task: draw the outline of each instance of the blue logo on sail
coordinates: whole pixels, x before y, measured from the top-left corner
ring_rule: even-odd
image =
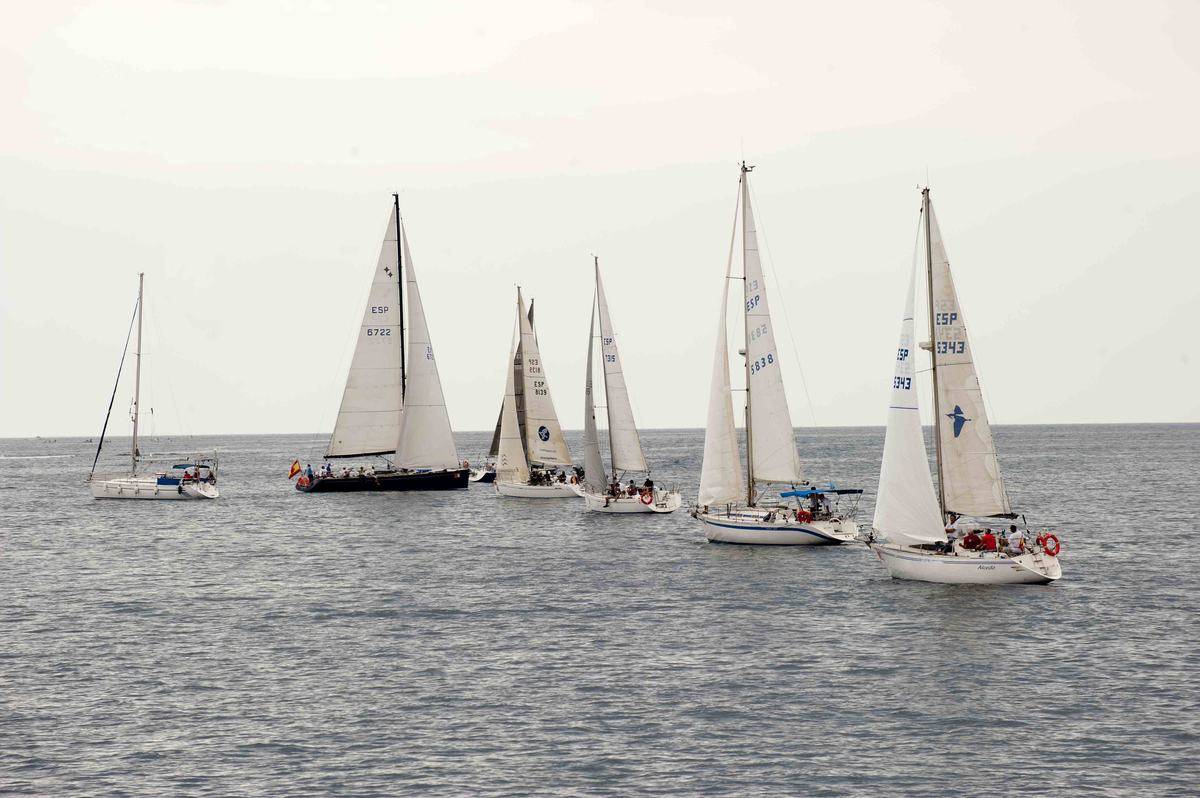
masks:
[[[955,438],[959,437],[965,423],[972,420],[964,416],[960,406],[956,405],[953,412],[945,415],[953,421],[953,432]]]
[[[545,442],[549,440],[550,436],[550,432],[546,426],[540,426],[538,430],[538,436],[541,441]]]

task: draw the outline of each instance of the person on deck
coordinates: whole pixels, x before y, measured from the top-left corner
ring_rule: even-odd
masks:
[[[982,539],[976,530],[970,530],[962,539],[961,544],[964,549],[973,551],[979,549],[982,543]]]
[[[987,528],[982,536],[981,541],[982,549],[985,551],[997,551],[997,540],[991,529]]]
[[[306,470],[305,471],[305,475],[310,482],[314,479],[314,473],[311,464],[307,464]]]
[[[1025,549],[1025,545],[1024,534],[1014,525],[1010,525],[1007,540],[1006,551],[1010,556],[1015,557],[1023,553]]]
[[[630,479],[627,490],[627,496],[636,496],[638,492],[633,479]]]
[[[648,475],[643,484],[643,488],[652,491],[654,488],[654,483],[652,479],[651,480]]]

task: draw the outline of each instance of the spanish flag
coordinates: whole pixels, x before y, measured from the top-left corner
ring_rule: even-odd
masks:
[[[289,471],[288,477],[289,481],[291,479],[301,472],[300,460],[296,459],[292,464]]]

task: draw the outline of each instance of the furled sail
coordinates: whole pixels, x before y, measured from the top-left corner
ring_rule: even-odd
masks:
[[[748,186],[748,172],[742,171],[742,205],[746,331],[746,346],[750,395],[750,419],[753,477],[756,482],[797,483],[803,480],[802,469],[795,445],[794,433],[781,373],[781,365],[768,306],[766,288],[758,248],[756,230]]]
[[[593,382],[593,356],[595,329],[595,302],[589,323],[588,348],[585,383],[584,402],[584,470],[585,482],[595,490],[602,490],[607,482],[606,475],[600,449],[595,414]]]
[[[501,411],[501,426],[498,449],[498,460],[496,464],[497,479],[512,483],[524,483],[529,481],[529,470],[524,448],[524,444],[517,418],[515,389],[518,379],[512,364],[517,357],[520,338],[518,334],[506,366],[506,389]]]
[[[973,516],[1007,515],[1011,513],[1011,507],[1004,485],[973,359],[964,318],[958,299],[943,240],[930,202],[927,206],[932,273],[933,355],[935,359],[938,402],[938,416],[935,420],[940,434],[942,490],[945,510]]]
[[[460,466],[442,388],[407,237],[402,226],[401,231],[408,306],[407,365],[407,379],[396,459],[396,466],[413,469],[455,469]]]
[[[898,545],[913,545],[945,540],[945,535],[941,515],[930,472],[921,423],[915,370],[914,321],[915,269],[911,274],[897,349],[873,527]]]
[[[697,503],[704,506],[736,502],[742,498],[744,485],[738,450],[738,442],[734,421],[729,366],[728,338],[726,317],[728,298],[729,272],[728,267],[722,295],[713,364],[701,475]]]
[[[595,269],[597,303],[599,312],[601,343],[612,466],[614,471],[647,471],[647,465],[635,422],[606,299],[597,263]]]
[[[401,423],[402,407],[398,248],[397,243],[398,217],[394,207],[388,222],[380,255],[375,270],[343,396],[326,455],[331,458],[393,453],[397,448]]]
[[[521,327],[521,347],[523,356],[524,424],[527,456],[530,462],[553,466],[571,466],[571,458],[556,415],[546,375],[542,365],[539,351],[532,325],[524,313],[520,311],[519,316]],[[523,299],[518,288],[518,303],[523,312]]]

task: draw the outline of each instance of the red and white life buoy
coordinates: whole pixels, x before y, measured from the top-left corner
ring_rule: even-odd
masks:
[[[802,508],[795,511],[796,519],[798,522],[805,523],[812,521],[812,513]]]
[[[310,483],[309,477],[302,475],[297,481],[296,485],[298,489],[299,488],[307,487]]]
[[[641,493],[641,502],[648,506],[653,503],[654,499],[652,490],[646,490]]]
[[[1047,555],[1055,558],[1061,550],[1061,544],[1058,537],[1052,533],[1048,533],[1040,538],[1044,550]]]

